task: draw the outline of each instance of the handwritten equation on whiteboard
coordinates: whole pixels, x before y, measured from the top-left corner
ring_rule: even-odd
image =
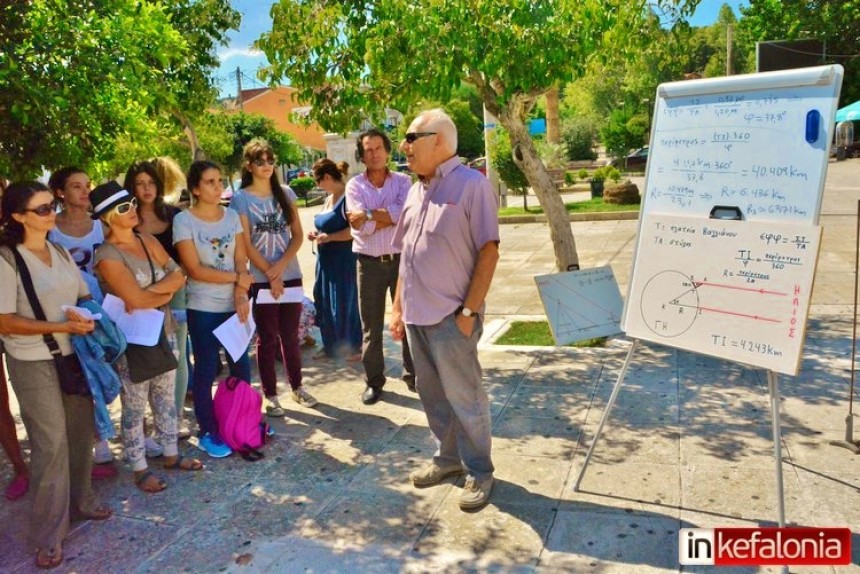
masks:
[[[564,345],[588,339],[619,334],[623,303],[618,285],[610,266],[546,275],[534,276],[537,286],[555,340],[557,345]]]
[[[626,335],[794,375],[798,370],[805,333],[805,325],[820,240],[820,227],[807,224],[731,221],[652,214],[643,218],[636,262],[624,317]]]
[[[747,220],[814,222],[826,171],[827,149],[831,131],[826,119],[833,104],[832,88],[825,86],[805,86],[775,90],[659,99],[655,116],[655,126],[651,141],[644,208],[649,212],[707,216],[714,205],[738,206]],[[807,142],[807,116],[813,109],[823,113],[817,141]]]

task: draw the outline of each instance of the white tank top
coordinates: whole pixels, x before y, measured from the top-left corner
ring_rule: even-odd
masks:
[[[48,239],[67,248],[72,256],[78,267],[89,274],[93,274],[93,262],[95,249],[104,242],[104,234],[102,226],[99,221],[94,221],[92,229],[88,234],[82,237],[76,237],[64,234],[56,227],[49,232]]]

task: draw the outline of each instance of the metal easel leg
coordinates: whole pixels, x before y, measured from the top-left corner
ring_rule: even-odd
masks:
[[[774,443],[775,473],[777,489],[778,515],[778,524],[780,528],[785,527],[784,491],[782,465],[781,434],[780,407],[780,396],[777,373],[769,370],[768,373],[768,389],[771,402],[772,428],[772,434]],[[782,566],[782,574],[789,574],[788,566]]]
[[[582,467],[573,488],[575,492],[579,491],[579,487],[591,458],[596,445],[602,433],[603,427],[609,416],[611,410],[624,379],[632,357],[637,348],[639,343],[639,339],[634,339],[615,384],[607,405],[606,409],[602,417],[592,442],[588,450]]]

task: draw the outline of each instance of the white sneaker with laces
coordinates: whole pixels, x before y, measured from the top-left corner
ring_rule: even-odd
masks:
[[[285,416],[286,412],[280,404],[277,397],[271,397],[267,399],[266,411],[266,415],[272,417],[281,417]]]
[[[295,402],[303,406],[308,407],[313,407],[318,404],[318,400],[308,393],[303,386],[297,389],[292,391],[292,397]]]

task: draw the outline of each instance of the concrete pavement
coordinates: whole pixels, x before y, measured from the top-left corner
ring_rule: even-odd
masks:
[[[488,315],[481,355],[492,409],[497,484],[490,505],[477,512],[461,512],[457,504],[462,478],[424,489],[412,488],[407,473],[425,462],[434,450],[419,400],[401,383],[394,344],[387,342],[391,375],[383,401],[370,407],[360,403],[361,372],[345,362],[319,362],[305,354],[305,385],[322,403],[315,409],[305,409],[283,399],[289,415],[274,423],[278,434],[261,462],[250,463],[236,457],[208,461],[202,473],[164,473],[170,487],[163,493],[146,496],[131,485],[130,471],[124,467],[119,478],[97,483],[98,492],[117,512],[107,523],[79,523],[65,544],[66,561],[59,571],[90,572],[510,572],[709,572],[711,568],[678,566],[678,528],[771,525],[777,519],[773,454],[765,372],[656,345],[643,343],[636,355],[579,492],[571,490],[631,342],[620,337],[601,349],[499,347],[489,343],[512,317],[540,318],[543,313],[532,276],[552,271],[554,260],[546,226],[533,223],[502,226],[501,260],[488,300]],[[791,572],[860,572],[860,458],[827,443],[844,434],[852,336],[855,235],[860,159],[831,164],[821,219],[824,231],[802,370],[798,377],[781,377],[786,518],[791,525],[850,526],[855,533],[852,566],[837,569],[800,567]],[[583,267],[611,264],[624,294],[628,281],[637,221],[573,222]],[[23,545],[29,501],[0,502],[0,572],[31,572],[33,557]],[[313,256],[305,246],[299,256],[311,291]],[[777,568],[722,569],[717,572],[777,572]],[[5,457],[0,462],[4,484],[11,472]],[[306,223],[319,208],[301,210]],[[198,455],[192,446],[182,446],[183,452]]]

